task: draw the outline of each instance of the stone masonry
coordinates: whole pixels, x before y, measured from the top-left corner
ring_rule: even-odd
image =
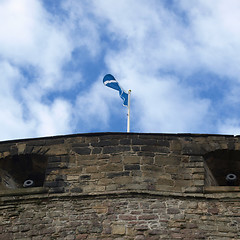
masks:
[[[240,189],[239,185],[235,186],[225,186],[224,177],[220,179],[223,174],[233,171],[239,178],[240,160],[238,156],[240,149],[240,137],[227,135],[167,134],[107,133],[94,133],[9,141],[0,142],[0,239],[42,239],[84,239],[89,240],[100,239],[134,239],[138,240],[169,239],[240,239]],[[27,188],[22,187],[23,181],[30,176],[44,178],[37,185]],[[29,175],[33,170],[34,174]]]

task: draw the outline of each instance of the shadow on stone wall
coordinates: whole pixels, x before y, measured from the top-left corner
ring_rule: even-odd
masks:
[[[209,153],[205,155],[205,161],[206,167],[205,165],[206,172],[205,176],[206,181],[206,185],[211,186],[223,186],[232,185],[239,186],[240,182],[239,178],[240,174],[240,151],[238,150],[231,150],[225,149],[223,150],[217,150]],[[237,177],[236,178],[231,184],[231,181],[227,181],[226,178],[229,174],[230,174]]]
[[[15,155],[6,157],[0,160],[0,189],[13,189],[27,187],[39,187],[43,186],[45,178],[45,174],[47,165],[47,157],[42,155],[34,154],[21,154],[19,155]]]

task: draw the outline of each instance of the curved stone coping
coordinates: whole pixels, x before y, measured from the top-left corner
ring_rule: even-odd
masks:
[[[84,137],[102,136],[111,135],[123,135],[128,136],[135,135],[148,136],[146,135],[153,136],[166,136],[185,137],[231,137],[229,138],[235,137],[239,139],[240,135],[233,135],[215,134],[211,134],[191,133],[147,133],[129,132],[131,133],[123,132],[94,132],[92,133],[82,133],[74,134],[62,135],[50,136],[35,138],[28,138],[20,139],[8,140],[0,141],[0,145],[2,143],[12,143],[17,142],[17,143],[25,141],[40,140],[51,140],[65,138]]]
[[[2,194],[1,192],[0,199],[0,205],[4,205],[7,201],[8,203],[12,202],[21,201],[32,201],[48,199],[54,199],[57,201],[59,201],[70,198],[88,199],[109,198],[121,198],[128,197],[135,198],[139,197],[152,198],[158,197],[177,198],[185,198],[192,199],[190,198],[199,199],[218,199],[222,201],[239,201],[240,196],[240,192],[209,193],[205,194],[201,193],[197,193],[165,192],[141,191],[114,191],[106,193],[101,192],[85,194],[81,193],[48,193],[46,188],[39,188],[34,191],[32,189],[27,191],[23,191],[19,192],[15,191],[15,194],[12,190],[11,194]]]

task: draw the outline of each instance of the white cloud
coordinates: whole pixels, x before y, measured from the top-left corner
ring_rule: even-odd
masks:
[[[39,136],[47,136],[51,135],[62,134],[71,133],[71,125],[72,107],[67,101],[60,99],[56,99],[52,104],[48,105],[38,102],[31,102],[31,106],[29,103],[29,108],[31,112],[31,116],[34,120],[35,127],[36,126],[37,126],[36,130],[36,134]]]
[[[31,137],[36,136],[42,136],[61,133],[67,133],[71,131],[71,125],[70,121],[71,115],[71,108],[70,104],[63,100],[56,98],[53,102],[45,103],[43,101],[45,95],[49,94],[50,91],[67,88],[66,81],[68,81],[68,85],[72,87],[71,77],[62,83],[63,72],[62,69],[63,64],[71,59],[72,43],[68,41],[69,33],[67,29],[46,12],[40,2],[36,0],[22,0],[21,3],[16,0],[4,0],[0,2],[0,15],[2,19],[0,23],[0,58],[5,60],[0,62],[1,81],[0,100],[2,108],[2,117],[0,126],[1,134],[0,138],[2,139]],[[30,78],[22,73],[22,69],[31,69]],[[75,78],[72,82],[76,82]]]
[[[0,77],[1,75],[0,82],[1,87],[0,90],[0,102],[1,112],[0,125],[1,139],[8,139],[15,138],[16,136],[23,137],[31,135],[31,123],[23,120],[23,105],[14,97],[18,95],[18,87],[24,80],[19,72],[15,67],[11,66],[8,62],[2,61],[0,64]]]
[[[74,0],[66,0],[61,2],[65,16],[45,11],[43,1],[35,0],[2,0],[0,5],[0,15],[2,19],[0,23],[0,68],[1,78],[0,103],[6,117],[1,119],[2,139],[18,137],[40,136],[69,133],[74,130],[87,132],[86,131],[111,129],[110,117],[119,106],[113,102],[119,97],[115,91],[104,91],[101,80],[106,70],[114,74],[125,89],[132,89],[132,130],[144,132],[215,132],[234,131],[238,128],[237,115],[219,115],[219,107],[215,108],[213,96],[202,95],[194,81],[200,81],[193,78],[194,74],[204,72],[214,74],[220,78],[210,81],[219,81],[220,85],[226,84],[232,96],[222,93],[222,106],[237,105],[240,101],[236,89],[239,84],[240,63],[240,33],[238,25],[240,4],[238,0],[218,0],[212,1],[198,0],[194,2],[184,0],[180,1],[173,1],[174,7],[167,7],[159,0],[144,0],[140,2],[136,0],[93,0],[86,3]],[[94,67],[97,61],[104,67],[100,70],[99,77],[88,84],[84,84],[84,68],[74,72],[65,70],[66,64],[78,64],[78,61],[72,57],[78,52],[79,62],[90,61]],[[66,90],[75,90],[76,84],[81,82],[78,97],[72,95],[70,99],[58,96]],[[221,119],[217,125],[214,120],[216,116]],[[26,74],[24,70],[33,69]]]
[[[136,110],[135,119],[139,124],[137,129],[156,132],[160,131],[181,132],[218,131],[217,126],[214,126],[213,116],[218,114],[217,110],[211,101],[211,95],[201,98],[198,90],[189,81],[185,83],[185,77],[203,71],[213,73],[220,77],[228,77],[229,81],[219,82],[220,86],[227,83],[229,88],[234,88],[231,82],[239,81],[239,41],[240,33],[237,24],[239,17],[237,13],[240,6],[238,1],[232,1],[233,5],[225,1],[198,1],[197,4],[187,1],[183,1],[184,5],[176,1],[175,6],[186,15],[184,20],[172,11],[162,6],[158,1],[144,1],[140,4],[136,1],[119,1],[114,4],[110,1],[94,1],[95,11],[98,16],[105,19],[105,30],[109,31],[114,38],[119,40],[121,49],[110,49],[106,57],[106,62],[111,72],[117,74],[121,80],[123,86],[133,89],[132,95],[136,100],[133,106]],[[225,94],[222,100],[224,105],[229,97]],[[157,4],[157,8],[152,6]],[[212,77],[209,81],[213,81]]]
[[[82,2],[73,0],[62,1],[62,6],[64,10],[68,12],[68,18],[66,22],[66,26],[71,32],[71,40],[75,48],[85,48],[90,54],[93,58],[97,56],[101,50],[101,41],[100,43],[101,28],[98,28],[100,19],[95,19],[92,13],[92,8],[91,1],[86,2]],[[81,56],[84,57],[86,56]]]
[[[61,68],[64,62],[70,60],[72,47],[68,40],[68,37],[66,29],[53,20],[51,16],[43,8],[39,1],[35,0],[23,0],[20,2],[16,0],[9,0],[7,1],[2,1],[0,5],[0,15],[2,19],[0,23],[0,49],[1,57],[17,65],[22,66],[31,65],[37,70],[39,75],[38,79],[42,87],[49,88],[56,87],[56,81],[58,81],[61,76]]]
[[[223,76],[229,76],[239,80],[240,67],[239,66],[240,57],[238,53],[240,49],[239,40],[240,42],[240,33],[238,23],[240,20],[239,12],[240,8],[240,2],[235,0],[227,1],[223,0],[215,1],[202,1],[204,0],[192,2],[188,1],[181,1],[180,3],[188,16],[189,22],[189,28],[195,43],[194,49],[196,57],[198,57],[200,66]]]
[[[41,100],[42,93],[37,90],[36,86],[32,88],[32,92],[22,90],[21,87],[26,80],[19,72],[17,68],[12,66],[6,62],[0,62],[0,73],[1,77],[0,82],[2,87],[0,89],[0,100],[1,114],[0,123],[1,139],[24,138],[28,137],[52,135],[64,133],[71,133],[71,126],[72,106],[64,100],[57,98],[53,103],[45,104],[39,100]],[[25,98],[21,99],[21,93]]]
[[[221,134],[225,134],[240,135],[240,123],[239,119],[233,118],[229,119],[225,119],[225,121],[224,122],[220,122],[218,123],[219,133]]]
[[[153,2],[146,1],[139,4],[135,1],[122,1],[110,6],[111,1],[94,1],[97,14],[106,20],[106,30],[110,31],[116,39],[122,40],[123,44],[121,51],[117,50],[109,50],[105,61],[112,72],[117,74],[123,86],[127,87],[132,89],[133,107],[133,112],[136,124],[131,124],[142,131],[157,132],[178,132],[195,131],[203,125],[203,122],[209,109],[209,101],[200,99],[194,96],[194,92],[177,78],[165,73],[175,71],[184,73],[190,71],[196,67],[192,58],[193,56],[190,50],[184,35],[178,35],[186,32],[181,23],[177,23],[177,16],[175,16],[159,4],[157,11],[152,5]]]
[[[108,124],[110,114],[110,110],[112,102],[112,100],[117,94],[114,90],[115,96],[113,96],[112,92],[102,90],[104,89],[103,85],[101,80],[100,80],[93,84],[89,91],[85,92],[78,96],[75,107],[75,119],[80,122],[78,132],[87,132],[93,129],[99,129],[99,131],[104,131]]]
[[[183,88],[178,80],[174,78],[164,77],[162,79],[149,77],[150,76],[143,75],[142,77],[148,81],[142,81],[142,86],[137,87],[135,91],[136,99],[133,105],[136,109],[132,111],[138,120],[136,123],[138,128],[145,132],[173,132],[171,133],[180,132],[197,132],[199,128],[203,128],[203,122],[207,123],[206,116],[209,109],[209,102],[206,100],[197,99],[190,88],[184,90]],[[134,97],[134,90],[133,95]]]

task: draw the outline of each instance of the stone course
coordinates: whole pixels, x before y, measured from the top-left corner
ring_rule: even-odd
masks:
[[[4,166],[4,161],[8,161],[11,156],[21,156],[33,154],[47,159],[47,163],[45,179],[43,186],[35,188],[2,189],[0,195],[0,239],[129,239],[240,239],[239,227],[240,221],[239,187],[208,187],[205,182],[210,182],[207,177],[205,158],[208,154],[217,150],[240,151],[240,141],[238,136],[182,134],[160,134],[96,133],[10,141],[0,143],[0,166]]]

